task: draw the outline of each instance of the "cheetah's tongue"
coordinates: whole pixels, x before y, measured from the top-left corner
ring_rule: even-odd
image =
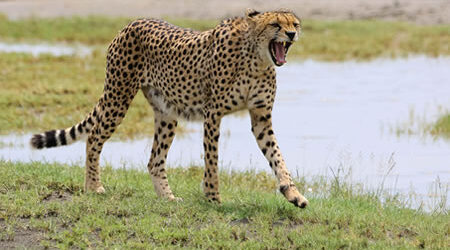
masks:
[[[275,58],[277,62],[277,64],[282,64],[286,63],[285,56],[285,49],[282,43],[280,42],[274,42]]]

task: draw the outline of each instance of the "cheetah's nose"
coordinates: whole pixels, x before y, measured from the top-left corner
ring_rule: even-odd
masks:
[[[296,32],[285,32],[286,34],[290,39],[291,40],[293,40],[296,34]]]

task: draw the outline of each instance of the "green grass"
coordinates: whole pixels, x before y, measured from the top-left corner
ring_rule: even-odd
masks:
[[[135,19],[127,18],[113,18],[97,16],[62,18],[53,18],[49,19],[41,18],[35,18],[16,20],[9,20],[4,16],[0,16],[0,38],[14,41],[37,41],[60,42],[75,42],[90,45],[106,45],[111,42],[115,35],[130,22]],[[219,21],[208,20],[168,19],[174,24],[201,30],[206,30],[214,27]]]
[[[442,137],[450,138],[450,114],[446,114],[441,117],[432,125],[430,130],[431,134],[439,136],[444,136]]]
[[[2,54],[0,58],[0,85],[2,89],[0,96],[0,134],[5,134],[13,132],[25,132],[30,131],[37,132],[52,129],[69,127],[82,120],[87,113],[94,107],[103,90],[105,61],[103,52],[96,52],[93,56],[82,58],[69,56],[65,57],[42,56],[36,57],[24,54]],[[133,102],[122,124],[114,136],[127,137],[139,134],[151,135],[153,128],[153,116],[151,108],[144,97],[140,92]]]
[[[429,56],[450,55],[450,25],[420,26],[408,23],[378,21],[374,20],[342,21],[332,21],[303,20],[303,34],[301,40],[293,46],[290,55],[291,59],[299,58],[303,59],[310,58],[335,61],[352,59],[361,60],[367,60],[382,56],[389,57],[406,56],[410,54],[425,54]],[[92,16],[90,17],[76,17],[68,18],[9,20],[5,17],[0,17],[0,36],[3,40],[22,41],[77,42],[86,44],[107,46],[120,29],[124,27],[132,19],[122,18],[111,18]],[[204,30],[212,28],[220,21],[216,20],[194,20],[165,18],[174,24],[199,30]]]
[[[393,22],[387,22],[370,20],[352,21],[339,21],[335,22],[306,20],[304,23],[303,36],[299,45],[293,47],[292,55],[304,58],[312,58],[322,60],[347,60],[351,59],[362,60],[372,59],[380,56],[389,57],[400,57],[415,54],[425,54],[429,56],[450,55],[450,25],[434,26],[419,26],[407,23]]]
[[[405,208],[391,200],[383,205],[373,193],[358,192],[346,185],[333,183],[326,187],[328,191],[320,196],[309,193],[310,206],[303,210],[296,208],[275,192],[276,182],[272,176],[262,173],[220,173],[221,191],[224,202],[220,205],[208,203],[203,197],[200,187],[202,169],[195,167],[187,169],[176,168],[169,170],[169,181],[176,195],[185,199],[178,203],[157,199],[147,172],[136,170],[122,170],[104,169],[102,176],[107,192],[103,195],[83,194],[82,189],[84,170],[80,167],[55,164],[35,163],[13,163],[0,161],[0,237],[0,246],[33,247],[37,244],[67,248],[86,248],[90,247],[117,248],[191,247],[198,248],[298,248],[327,249],[350,248],[356,249],[367,248],[377,249],[396,248],[403,249],[416,248],[443,249],[449,245],[450,216],[446,213],[435,213],[429,214]],[[301,182],[297,184],[303,192],[305,187],[319,184]]]
[[[390,132],[394,133],[398,136],[406,135],[409,136],[414,135],[422,137],[431,136],[435,138],[441,138],[450,139],[450,115],[446,108],[439,106],[437,109],[438,115],[438,119],[430,122],[425,113],[421,114],[414,110],[415,109],[410,109],[408,119],[390,128]]]

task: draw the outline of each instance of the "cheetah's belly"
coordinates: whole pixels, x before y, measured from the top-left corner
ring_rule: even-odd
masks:
[[[203,103],[196,103],[195,105],[186,103],[179,102],[175,100],[169,100],[169,98],[165,97],[163,93],[154,87],[150,87],[143,89],[146,97],[155,110],[176,119],[180,118],[192,121],[202,121],[204,117],[203,110]]]

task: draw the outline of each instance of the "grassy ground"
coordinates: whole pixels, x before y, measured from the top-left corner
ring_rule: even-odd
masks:
[[[104,54],[100,52],[89,57],[83,58],[69,56],[65,57],[57,57],[45,56],[35,57],[23,54],[2,54],[0,58],[0,84],[2,88],[0,95],[0,133],[4,134],[15,131],[33,131],[37,132],[51,129],[68,127],[82,120],[87,113],[94,107],[103,90],[104,74]],[[122,126],[120,126],[115,136],[130,136],[137,133],[150,135],[152,133],[153,121],[151,108],[141,92],[139,93],[128,112]]]
[[[157,199],[148,174],[144,171],[103,169],[103,178],[107,191],[105,195],[83,194],[82,189],[84,170],[79,167],[38,163],[23,164],[0,161],[0,239],[0,248],[48,246],[84,248],[92,247],[117,248],[189,247],[212,248],[300,248],[327,249],[350,248],[400,249],[417,248],[443,249],[449,246],[450,216],[446,213],[435,213],[429,214],[404,208],[392,198],[383,205],[376,194],[364,192],[356,192],[355,189],[336,181],[325,187],[329,191],[321,195],[314,195],[315,191],[307,193],[311,205],[302,211],[285,201],[282,195],[275,193],[276,185],[274,178],[263,173],[220,173],[223,205],[211,204],[204,200],[200,188],[202,169],[194,167],[187,169],[169,169],[169,180],[175,193],[183,198],[183,202],[176,203]],[[308,187],[316,188],[319,183],[301,183],[297,184],[303,192]]]
[[[312,58],[322,60],[340,60],[353,59],[366,60],[381,56],[391,57],[396,56],[405,56],[409,54],[426,54],[430,56],[450,55],[450,25],[430,26],[418,26],[413,24],[394,22],[368,21],[323,21],[303,20],[303,36],[299,43],[293,46],[290,54],[290,58]],[[132,19],[121,18],[88,17],[78,18],[30,19],[12,21],[0,16],[0,37],[5,40],[18,41],[28,41],[32,40],[57,42],[79,42],[92,45],[97,44],[106,46],[118,31]],[[220,21],[216,20],[196,20],[174,19],[167,18],[174,24],[199,30],[205,30],[213,27]]]

